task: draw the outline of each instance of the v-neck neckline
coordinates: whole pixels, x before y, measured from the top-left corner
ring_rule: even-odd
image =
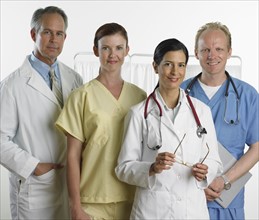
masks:
[[[125,88],[125,84],[128,82],[124,81],[123,84],[120,95],[119,96],[117,100],[113,95],[109,90],[109,89],[106,88],[105,85],[102,84],[99,80],[95,79],[93,80],[97,83],[96,84],[100,85],[98,86],[101,87],[105,93],[109,94],[109,96],[111,96],[113,100],[116,100],[116,102],[120,102],[120,100],[121,100],[124,93]]]

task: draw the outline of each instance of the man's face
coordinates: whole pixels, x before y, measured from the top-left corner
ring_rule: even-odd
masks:
[[[43,15],[41,25],[37,33],[35,29],[31,30],[31,36],[34,42],[35,42],[34,49],[34,54],[37,58],[46,63],[50,65],[54,63],[56,59],[62,51],[64,42],[66,37],[65,28],[65,24],[63,19],[62,16],[57,13],[53,13],[51,14],[47,14]]]
[[[199,60],[203,70],[204,71],[210,74],[225,74],[225,68],[227,61],[228,57],[229,59],[231,55],[231,50],[228,46],[228,40],[226,36],[223,31],[219,30],[205,30],[201,35],[198,41],[198,47],[195,53],[196,56]]]

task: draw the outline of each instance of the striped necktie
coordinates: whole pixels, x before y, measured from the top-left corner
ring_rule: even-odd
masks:
[[[54,69],[50,69],[50,77],[51,87],[52,91],[56,97],[62,109],[63,107],[63,96],[61,91],[61,87],[60,89],[57,79],[55,75],[55,73]]]

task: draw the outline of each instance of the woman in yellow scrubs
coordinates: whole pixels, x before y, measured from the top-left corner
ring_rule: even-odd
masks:
[[[56,123],[67,135],[68,147],[67,165],[68,187],[72,219],[128,219],[130,214],[132,198],[134,194],[135,188],[118,180],[114,171],[117,163],[117,159],[122,142],[123,126],[124,118],[130,107],[140,102],[146,98],[146,94],[143,90],[132,84],[124,81],[121,75],[121,68],[127,55],[129,50],[127,33],[123,26],[116,23],[108,23],[101,26],[96,32],[94,42],[93,51],[100,61],[99,75],[97,77],[73,92],[69,98],[61,114]]]

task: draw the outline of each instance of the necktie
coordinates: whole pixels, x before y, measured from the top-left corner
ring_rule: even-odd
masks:
[[[63,98],[61,90],[58,83],[57,78],[56,78],[54,69],[50,69],[50,77],[51,87],[52,91],[56,97],[62,109],[63,105]]]

